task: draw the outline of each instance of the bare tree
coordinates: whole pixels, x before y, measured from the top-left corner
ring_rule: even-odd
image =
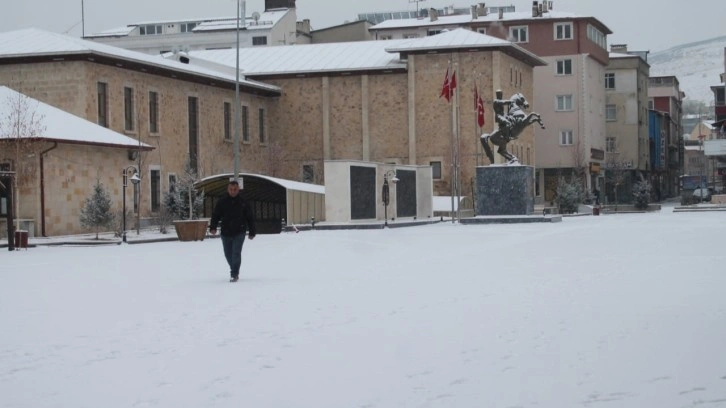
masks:
[[[585,146],[580,137],[577,137],[570,152],[573,165],[573,172],[576,179],[579,182],[583,192],[587,191],[586,186],[587,186],[586,177],[588,164],[586,155]]]
[[[267,148],[267,175],[274,177],[279,177],[282,163],[286,161],[287,157],[286,152],[281,143],[276,141],[268,143]]]
[[[8,157],[0,157],[0,160],[9,160],[11,164],[11,170],[15,172],[14,183],[15,210],[16,220],[19,216],[20,204],[20,188],[30,185],[35,179],[38,169],[38,162],[36,156],[40,150],[39,140],[44,134],[47,128],[43,125],[44,115],[37,113],[37,103],[33,103],[32,99],[20,93],[12,96],[8,96],[5,102],[5,108],[6,115],[0,118],[0,138],[10,146]]]
[[[615,205],[615,209],[617,212],[618,201],[618,191],[622,185],[626,182],[628,178],[629,166],[620,159],[620,151],[618,142],[616,140],[609,152],[606,153],[606,182],[613,186]]]

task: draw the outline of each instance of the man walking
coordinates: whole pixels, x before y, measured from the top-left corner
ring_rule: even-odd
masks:
[[[239,183],[235,180],[231,180],[227,187],[227,191],[228,195],[222,198],[215,207],[210,223],[209,230],[212,235],[216,235],[218,225],[221,220],[221,236],[225,257],[230,268],[230,282],[237,282],[239,277],[239,272],[241,264],[241,254],[246,232],[249,229],[249,238],[254,239],[256,232],[254,217],[247,203],[239,194]]]

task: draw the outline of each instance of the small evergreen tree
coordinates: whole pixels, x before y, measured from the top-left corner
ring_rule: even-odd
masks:
[[[645,180],[641,180],[633,186],[632,192],[634,197],[635,207],[640,210],[647,210],[650,200],[652,187],[649,182]]]
[[[187,163],[184,172],[177,181],[164,196],[163,205],[172,218],[179,219],[197,219],[201,213],[203,208],[205,196],[204,191],[198,192],[194,186],[199,179],[198,175]]]
[[[558,184],[556,191],[560,213],[567,214],[577,212],[578,206],[583,201],[583,193],[580,181],[567,181],[563,178],[561,178]]]
[[[115,217],[115,215],[111,210],[111,201],[110,194],[104,188],[101,182],[97,180],[93,188],[93,193],[85,201],[80,213],[80,219],[81,225],[85,228],[94,228],[96,235],[96,239],[98,239],[99,230],[103,227],[108,228],[112,228]]]

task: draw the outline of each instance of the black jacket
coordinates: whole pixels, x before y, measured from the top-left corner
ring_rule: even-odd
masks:
[[[250,237],[256,235],[254,215],[252,211],[245,200],[238,194],[235,198],[227,195],[216,204],[210,223],[210,229],[216,229],[221,220],[221,234],[225,236],[231,236],[246,232],[248,229]]]

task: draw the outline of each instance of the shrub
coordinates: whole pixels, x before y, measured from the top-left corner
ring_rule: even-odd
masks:
[[[565,214],[577,212],[578,206],[582,201],[584,196],[581,184],[577,181],[566,181],[563,177],[559,182],[556,190],[558,206],[561,213]]]
[[[633,185],[632,193],[634,198],[634,204],[636,209],[643,210],[647,210],[651,197],[652,187],[648,181],[642,180]]]

